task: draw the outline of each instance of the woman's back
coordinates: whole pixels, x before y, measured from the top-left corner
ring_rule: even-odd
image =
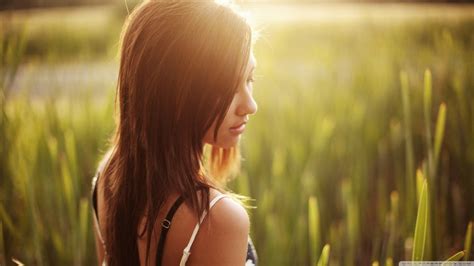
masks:
[[[249,218],[245,209],[233,199],[211,188],[210,193],[210,201],[215,203],[204,218],[200,226],[196,229],[198,220],[194,212],[187,203],[175,204],[180,196],[176,192],[170,195],[159,212],[154,228],[150,244],[149,265],[180,265],[185,247],[191,243],[190,255],[185,265],[256,265],[256,253],[249,237]],[[99,171],[92,182],[92,198],[94,210],[94,218],[97,217],[95,230],[99,257],[99,261],[103,261],[103,246],[107,244],[103,242],[105,229],[102,222],[106,216],[103,198],[103,188],[104,180],[100,179]],[[137,243],[140,260],[140,265],[145,265],[147,238],[146,233],[139,237],[146,220],[142,218],[142,222],[137,230]],[[159,240],[165,226],[168,230],[162,251],[162,259],[161,264],[156,261]],[[176,211],[172,217],[171,223],[162,223],[173,205],[177,206]],[[195,239],[191,239],[194,230],[198,230]]]

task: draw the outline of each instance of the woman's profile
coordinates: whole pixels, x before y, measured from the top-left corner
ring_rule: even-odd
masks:
[[[129,16],[122,30],[120,50],[120,62],[116,95],[116,128],[108,151],[100,163],[92,182],[92,197],[97,255],[100,264],[107,265],[256,265],[257,255],[249,235],[250,220],[246,210],[236,195],[225,189],[225,182],[237,173],[240,161],[239,142],[249,117],[258,110],[252,95],[253,72],[257,63],[251,49],[257,36],[249,23],[233,4],[225,4],[212,1],[150,1],[139,4]]]

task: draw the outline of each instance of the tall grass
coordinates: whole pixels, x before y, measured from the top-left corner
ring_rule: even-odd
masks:
[[[472,237],[474,170],[474,111],[473,40],[471,36],[474,17],[455,21],[421,19],[413,23],[382,24],[367,19],[345,22],[302,23],[270,25],[255,48],[258,66],[254,93],[260,109],[251,120],[242,141],[244,160],[241,175],[230,184],[231,189],[255,198],[257,208],[250,210],[252,225],[251,232],[262,265],[393,265],[401,260],[422,259],[435,260],[472,258]],[[41,97],[31,97],[34,87],[18,89],[1,98],[0,219],[0,255],[10,264],[12,257],[29,265],[88,265],[96,263],[89,196],[91,177],[113,127],[114,83],[103,88],[77,87],[73,96],[61,92],[61,88],[54,85]],[[50,58],[48,62],[90,59],[92,43],[76,46],[66,41],[56,41],[76,33],[71,27],[55,27],[57,36],[43,39],[44,43],[33,41],[41,38],[32,27],[23,33],[25,46],[18,45],[13,35],[2,35],[2,53],[9,48],[15,56],[2,63],[2,75],[25,64],[42,69],[49,64],[38,64],[35,58]],[[106,46],[94,51],[114,51],[114,42],[102,39],[94,30],[86,39]],[[30,47],[50,44],[72,46],[61,51],[47,50],[48,56]],[[119,27],[105,23],[96,30]],[[99,91],[107,91],[105,99]],[[19,78],[30,78],[26,73]],[[88,33],[80,30],[78,36]],[[6,87],[3,81],[2,96]]]

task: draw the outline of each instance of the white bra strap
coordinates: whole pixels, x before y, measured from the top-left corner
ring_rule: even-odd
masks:
[[[193,243],[200,227],[200,225],[203,221],[206,215],[207,215],[207,211],[204,211],[201,216],[199,221],[196,225],[194,229],[190,239],[187,245],[183,251],[183,255],[181,259],[180,266],[184,266],[187,261],[190,254],[191,254],[190,250]],[[226,194],[221,194],[217,196],[210,202],[209,210],[210,209],[211,209],[217,201],[227,196]]]

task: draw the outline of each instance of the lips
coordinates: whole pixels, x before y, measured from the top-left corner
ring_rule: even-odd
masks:
[[[229,129],[229,130],[232,134],[237,135],[241,134],[245,130],[245,126],[246,122],[245,120],[244,122],[242,122],[230,128]]]
[[[242,123],[237,124],[230,128],[231,129],[236,129],[242,126],[243,124],[244,126],[247,122],[245,120],[244,122],[240,122]]]

